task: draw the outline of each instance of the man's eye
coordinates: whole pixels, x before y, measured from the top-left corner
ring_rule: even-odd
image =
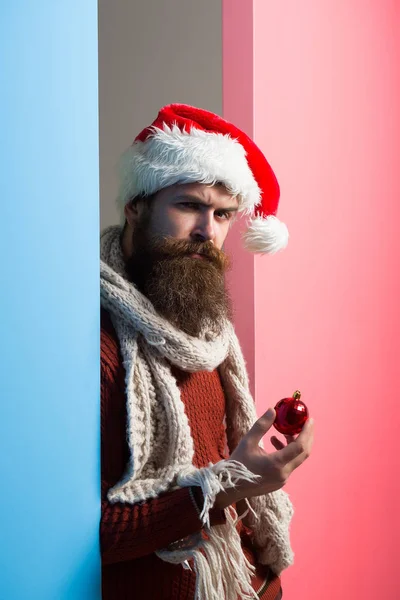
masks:
[[[214,214],[219,218],[226,219],[230,219],[232,215],[233,214],[229,211],[219,211]]]

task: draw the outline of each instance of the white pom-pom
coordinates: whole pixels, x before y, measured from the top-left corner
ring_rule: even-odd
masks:
[[[248,229],[243,236],[246,248],[252,252],[264,254],[273,254],[283,249],[287,246],[289,237],[287,226],[276,217],[271,214],[265,218],[260,216],[256,217],[251,221]]]

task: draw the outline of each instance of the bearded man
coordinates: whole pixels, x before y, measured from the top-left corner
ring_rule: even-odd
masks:
[[[276,600],[282,597],[280,574],[294,561],[288,534],[293,508],[283,487],[291,473],[309,457],[313,440],[313,421],[309,419],[298,437],[287,437],[285,444],[272,436],[273,452],[266,452],[259,443],[275,421],[273,408],[257,419],[241,350],[232,325],[232,308],[224,277],[230,262],[222,248],[237,213],[245,211],[252,219],[245,237],[246,247],[253,252],[274,253],[287,245],[287,227],[276,218],[280,190],[271,167],[257,146],[239,129],[216,115],[193,107],[175,104],[162,108],[152,125],[143,130],[122,157],[119,198],[123,225],[106,229],[101,236],[101,426],[102,500],[101,534],[103,600],[149,599],[154,600],[232,600],[256,598]]]

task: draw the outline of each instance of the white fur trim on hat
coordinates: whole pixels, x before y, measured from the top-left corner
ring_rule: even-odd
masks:
[[[145,141],[136,141],[122,156],[119,164],[120,170],[120,187],[117,201],[122,213],[125,205],[132,198],[140,194],[149,195],[173,184],[196,183],[213,184],[220,182],[224,184],[231,194],[239,198],[239,210],[248,213],[253,213],[255,207],[260,202],[261,192],[246,159],[246,151],[240,143],[228,135],[209,132],[193,128],[189,132],[181,131],[177,125],[169,126],[165,123],[162,129],[154,127],[153,132]]]
[[[276,217],[272,215],[265,217],[258,216],[253,219],[243,237],[247,249],[255,253],[268,254],[273,254],[283,249],[287,246],[289,237],[287,226]]]

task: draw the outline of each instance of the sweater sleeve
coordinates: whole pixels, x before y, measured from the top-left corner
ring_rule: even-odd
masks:
[[[107,492],[121,478],[129,456],[126,440],[126,415],[124,385],[123,377],[119,377],[108,361],[104,361],[102,356],[101,373],[101,455],[102,497],[100,531],[100,541],[103,565],[136,559],[164,548],[176,541],[201,530],[202,524],[199,518],[199,509],[203,500],[200,488],[184,488],[162,494],[156,498],[133,505],[122,503],[110,503],[107,499]],[[212,510],[210,514],[210,520],[213,525],[225,523],[224,511]]]
[[[202,526],[197,510],[191,497],[189,488],[183,488],[170,493],[167,493],[143,503],[132,505],[118,503],[110,504],[107,500],[103,500],[100,533],[102,558],[103,564],[132,560],[166,547],[170,544],[200,530]],[[218,520],[218,515],[214,516],[214,525]],[[221,514],[219,522],[225,522]]]

